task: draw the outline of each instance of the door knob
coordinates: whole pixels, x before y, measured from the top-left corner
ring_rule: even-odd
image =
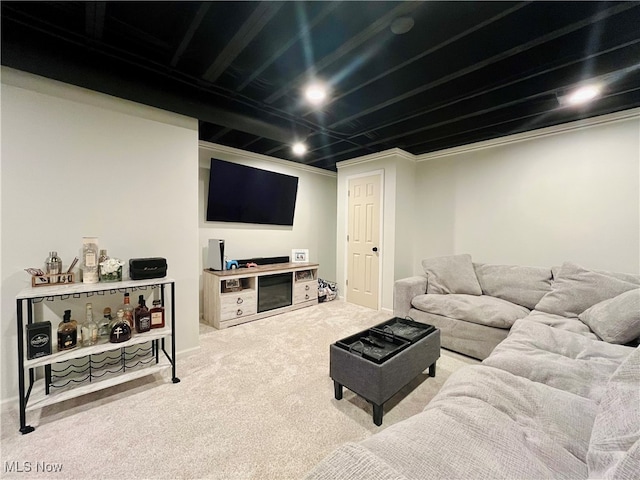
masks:
[[[378,252],[378,247],[373,247],[372,250],[374,252]]]

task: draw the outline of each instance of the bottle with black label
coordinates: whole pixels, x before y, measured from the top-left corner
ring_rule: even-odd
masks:
[[[131,328],[128,323],[124,318],[124,312],[121,308],[117,311],[116,318],[111,325],[110,336],[110,343],[119,343],[124,342],[130,339],[132,334]]]
[[[134,314],[135,328],[138,333],[148,332],[151,328],[151,315],[148,308],[146,307],[146,303],[143,295],[139,295],[139,305],[135,309]]]
[[[71,318],[71,310],[65,310],[63,320],[58,327],[58,350],[60,351],[72,349],[77,346],[78,333],[77,330],[77,322]]]

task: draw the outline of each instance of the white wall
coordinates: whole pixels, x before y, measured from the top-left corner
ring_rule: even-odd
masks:
[[[134,257],[167,257],[170,276],[176,280],[177,348],[180,353],[198,347],[198,193],[195,187],[198,176],[198,126],[195,120],[11,69],[2,68],[2,99],[1,258],[1,368],[2,378],[1,395],[3,400],[17,396],[17,364],[15,295],[30,282],[25,267],[42,267],[49,250],[56,250],[66,266],[78,254],[83,236],[95,235],[111,255],[127,260]],[[50,308],[43,308],[44,320],[51,320],[55,328],[60,320]]]
[[[555,129],[544,129],[547,133],[517,142],[502,138],[500,145],[486,148],[468,146],[460,153],[421,156],[432,159],[417,162],[416,193],[416,219],[414,273],[421,273],[420,261],[424,258],[455,253],[470,253],[475,261],[492,263],[551,266],[570,260],[591,268],[638,273],[640,269],[640,116],[637,110],[628,118],[575,129],[565,127],[563,132],[554,134]]]
[[[336,242],[336,173],[245,151],[206,142],[200,142],[199,157],[198,211],[200,252],[200,273],[206,266],[209,239],[216,238],[225,240],[225,255],[228,260],[258,257],[289,256],[294,248],[308,249],[311,262],[319,263],[319,276],[324,279],[334,281],[336,277],[335,260]],[[211,158],[229,161],[298,177],[298,189],[293,226],[279,226],[206,221],[206,206]],[[202,279],[200,285],[202,306]]]

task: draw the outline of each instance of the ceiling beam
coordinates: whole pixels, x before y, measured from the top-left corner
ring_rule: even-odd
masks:
[[[580,64],[598,57],[604,55],[614,52],[618,50],[630,47],[640,43],[640,38],[597,52],[551,67],[536,72],[523,77],[518,77],[514,80],[488,87],[481,88],[470,94],[432,106],[415,111],[411,113],[376,126],[367,128],[357,133],[352,134],[349,138],[355,138],[401,123],[405,122],[426,114],[475,98],[480,97],[495,91],[554,72],[573,65]]]
[[[220,76],[254,38],[261,32],[264,27],[279,10],[283,6],[284,2],[278,1],[273,2],[260,2],[248,18],[238,30],[231,40],[205,72],[202,77],[205,81],[215,82]]]
[[[106,1],[98,1],[96,2],[85,2],[85,32],[87,36],[96,39],[102,39],[104,28],[106,5]]]
[[[327,2],[327,4],[323,9],[310,23],[306,24],[299,30],[297,35],[294,36],[277,50],[256,69],[236,88],[236,91],[241,91],[252,82],[265,70],[298,41],[305,36],[341,4],[336,1]],[[300,8],[304,8],[304,4],[300,3]]]
[[[334,96],[322,105],[327,107],[337,101],[387,76],[400,70],[433,53],[442,49],[463,38],[468,36],[513,13],[523,8],[532,2],[528,1],[517,4],[484,21],[479,23],[468,29],[458,34],[453,36],[434,46],[425,50],[419,54],[403,62],[396,65],[341,94]],[[307,116],[315,112],[317,109],[309,108],[302,116]]]
[[[176,66],[180,58],[188,46],[206,14],[211,6],[211,2],[202,2],[190,23],[187,29],[173,55],[170,64],[173,68]]]
[[[332,129],[340,125],[385,108],[436,87],[481,69],[515,55],[519,54],[550,41],[556,39],[617,14],[638,6],[636,2],[624,2],[615,6],[602,11],[591,17],[571,24],[525,43],[511,48],[493,56],[421,86],[392,98],[333,123],[328,128]]]
[[[342,58],[350,52],[363,44],[382,31],[388,28],[391,22],[397,18],[411,13],[422,6],[422,2],[410,2],[401,3],[365,29],[360,32],[331,53],[327,55],[293,79],[282,86],[275,92],[265,99],[265,103],[270,104],[274,102],[286,94],[293,88],[298,86],[309,79],[309,77],[324,69],[333,63]]]

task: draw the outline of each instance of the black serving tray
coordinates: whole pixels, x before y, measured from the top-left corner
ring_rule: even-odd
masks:
[[[388,337],[392,336],[409,342],[414,343],[428,335],[435,330],[434,326],[414,321],[410,318],[405,318],[395,317],[393,318],[373,327],[373,329],[381,331]]]
[[[343,339],[336,342],[335,345],[355,355],[360,356],[377,364],[381,364],[403,350],[411,344],[408,341],[385,333],[378,330],[370,329]],[[365,339],[371,339],[378,345],[373,345]]]

